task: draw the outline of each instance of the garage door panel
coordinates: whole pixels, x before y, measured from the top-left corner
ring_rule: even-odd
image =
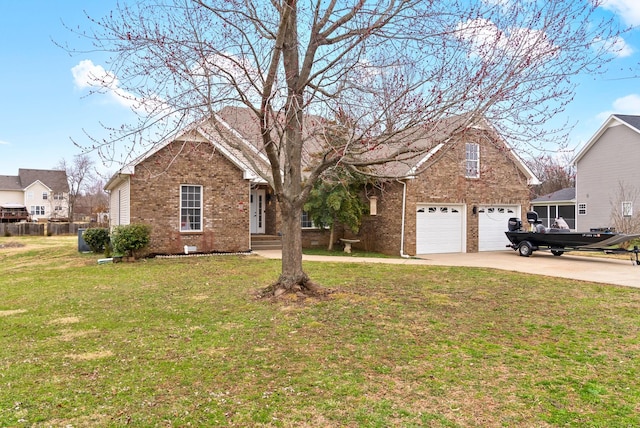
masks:
[[[518,217],[519,209],[517,206],[506,206],[497,205],[481,207],[478,211],[479,242],[478,247],[479,251],[489,251],[504,250],[509,242],[504,232],[508,229],[508,219],[514,217]]]
[[[418,207],[417,213],[416,246],[416,250],[418,254],[457,252],[463,252],[463,247],[464,219],[463,215],[464,211],[462,206],[442,205],[424,205]]]

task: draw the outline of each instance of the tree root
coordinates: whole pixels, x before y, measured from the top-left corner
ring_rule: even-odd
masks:
[[[290,299],[294,297],[300,300],[304,300],[308,298],[323,300],[329,298],[327,297],[335,291],[325,288],[313,282],[308,277],[307,276],[305,282],[300,282],[292,283],[288,281],[283,282],[282,278],[277,282],[257,292],[257,297],[261,299],[269,299],[273,300]]]

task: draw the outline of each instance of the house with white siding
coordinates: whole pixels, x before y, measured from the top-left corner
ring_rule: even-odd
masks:
[[[29,211],[32,220],[54,220],[68,217],[68,211],[69,189],[66,172],[62,170],[20,169],[17,176],[5,175],[0,175],[0,206],[24,206]]]
[[[614,216],[631,217],[640,215],[640,116],[612,114],[603,124],[579,152],[573,160],[576,167],[576,229],[583,231],[604,228],[615,227],[616,222]],[[617,230],[617,232],[638,233],[640,230]]]

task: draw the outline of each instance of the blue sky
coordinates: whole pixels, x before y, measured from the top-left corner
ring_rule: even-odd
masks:
[[[78,38],[63,26],[63,22],[70,27],[89,27],[85,12],[91,16],[102,17],[115,7],[116,0],[0,0],[0,175],[16,175],[18,168],[53,168],[62,157],[68,160],[80,152],[71,140],[86,144],[90,143],[84,132],[97,137],[106,137],[100,122],[115,126],[134,120],[128,107],[109,95],[87,96],[89,90],[81,85],[82,65],[91,67],[105,65],[105,57],[103,53],[93,52],[71,56],[52,42],[67,43],[79,50],[89,47],[88,41]],[[610,70],[605,76],[580,76],[576,97],[566,112],[566,118],[577,124],[571,135],[571,146],[578,147],[589,139],[611,113],[640,114],[640,77],[632,78],[640,75],[640,30],[632,30],[624,35],[624,56],[615,59],[609,66]],[[600,13],[613,14],[626,25],[640,25],[640,0],[607,0]],[[103,173],[114,172],[118,165],[103,166],[97,155],[92,154]]]

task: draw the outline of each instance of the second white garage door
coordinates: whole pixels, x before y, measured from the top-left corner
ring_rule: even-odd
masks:
[[[479,240],[478,247],[479,251],[488,251],[505,250],[506,246],[509,242],[505,234],[508,228],[508,219],[514,217],[519,217],[519,208],[516,206],[486,206],[479,208],[478,212],[479,230]]]
[[[464,247],[465,243],[464,236],[465,223],[464,212],[464,206],[460,205],[418,205],[416,219],[416,250],[417,254],[464,252]]]

